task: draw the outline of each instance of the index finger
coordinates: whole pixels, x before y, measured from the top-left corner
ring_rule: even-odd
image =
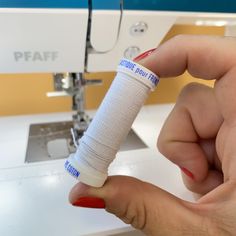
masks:
[[[193,76],[199,78],[210,80],[211,79],[218,79],[228,72],[232,67],[236,65],[236,39],[229,37],[196,36],[185,35],[181,35],[173,38],[160,46],[150,55],[141,61],[140,63],[161,77],[171,77],[181,75],[186,69]]]

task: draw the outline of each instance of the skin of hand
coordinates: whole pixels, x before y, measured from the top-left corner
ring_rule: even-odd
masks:
[[[165,235],[169,236],[186,235],[220,235],[236,235],[236,98],[236,39],[231,38],[203,36],[178,36],[161,45],[150,55],[139,62],[162,78],[177,76],[187,71],[195,77],[207,80],[216,79],[214,88],[195,83],[187,85],[180,94],[175,106],[166,121],[160,133],[157,143],[160,152],[170,160],[180,167],[185,169],[192,173],[192,178],[182,173],[183,180],[187,188],[203,196],[195,203],[191,203],[181,200],[157,187],[134,178],[125,176],[110,176],[102,188],[95,188],[79,183],[72,189],[69,198],[72,204],[78,199],[84,196],[96,197],[104,199],[107,211],[115,215],[125,222],[142,231],[147,235]]]

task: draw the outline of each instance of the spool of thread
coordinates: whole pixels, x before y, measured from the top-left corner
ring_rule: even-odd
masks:
[[[69,173],[80,181],[91,186],[97,187],[101,187],[107,178],[108,174],[108,167],[115,157],[121,145],[131,128],[132,124],[150,92],[154,90],[160,80],[154,73],[135,62],[123,58],[119,63],[116,76],[113,82],[87,130],[79,141],[76,153],[70,155],[65,163],[65,168]]]

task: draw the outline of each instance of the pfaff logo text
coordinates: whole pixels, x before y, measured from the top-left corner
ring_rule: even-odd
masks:
[[[47,62],[51,61],[52,62],[56,60],[57,60],[58,56],[58,51],[42,51],[44,52],[36,51],[18,51],[14,52],[14,58],[16,62]]]

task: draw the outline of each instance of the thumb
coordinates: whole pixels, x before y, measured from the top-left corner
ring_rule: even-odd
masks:
[[[198,232],[203,232],[205,227],[207,229],[207,225],[204,227],[203,222],[207,224],[206,217],[201,216],[199,213],[200,210],[197,204],[186,202],[153,185],[128,176],[113,176],[108,178],[104,186],[100,188],[95,188],[79,183],[71,190],[69,198],[70,201],[74,206],[78,200],[86,196],[94,199],[103,199],[104,201],[106,210],[115,215],[128,224],[131,224],[133,227],[141,230],[148,235],[182,235],[185,233]]]

